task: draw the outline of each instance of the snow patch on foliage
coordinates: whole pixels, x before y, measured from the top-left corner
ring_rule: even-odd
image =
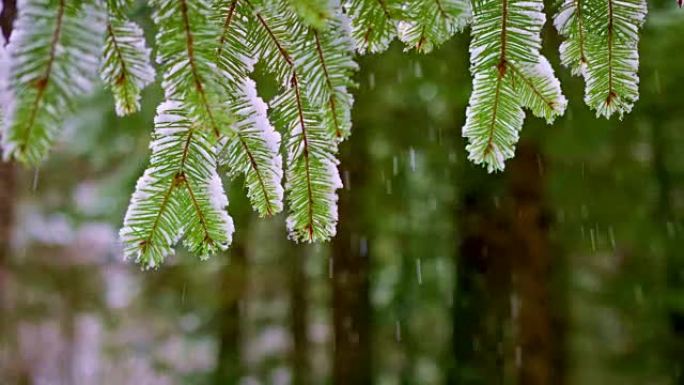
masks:
[[[126,20],[110,17],[107,27],[107,33],[104,46],[102,63],[100,67],[100,76],[112,91],[115,99],[115,106],[117,115],[122,116],[138,111],[140,107],[141,90],[154,81],[155,77],[155,71],[149,61],[151,49],[146,46],[143,30],[136,23]]]
[[[219,220],[222,232],[225,235],[226,239],[220,243],[220,250],[226,250],[232,241],[232,236],[235,230],[234,224],[232,219],[227,212],[229,202],[221,180],[217,172],[214,169],[208,182],[208,191],[207,191],[210,201],[212,207],[219,216]]]

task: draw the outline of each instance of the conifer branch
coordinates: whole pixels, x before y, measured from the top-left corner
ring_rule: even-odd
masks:
[[[401,21],[398,26],[399,37],[407,46],[407,50],[412,48],[421,53],[429,53],[433,48],[442,44],[469,24],[471,16],[470,2],[465,0],[416,0],[407,3],[406,20]]]
[[[307,28],[298,22],[295,15],[288,10],[283,3],[271,8],[254,9],[254,15],[257,20],[251,33],[254,49],[282,81],[285,89],[272,103],[276,125],[283,127],[288,134],[286,142],[287,156],[286,192],[290,210],[287,222],[291,238],[298,241],[312,241],[329,239],[334,234],[337,219],[336,206],[337,197],[334,191],[341,186],[334,156],[337,151],[336,141],[332,133],[323,126],[323,119],[306,91],[309,89],[308,77],[302,75],[303,63],[309,63],[313,60],[320,60],[316,50],[304,49],[314,44],[302,44],[301,40],[307,37]]]
[[[289,4],[305,24],[319,30],[326,28],[330,17],[331,17],[333,12],[331,6],[332,1],[328,0],[286,0]]]
[[[160,104],[155,122],[155,132],[153,138],[150,165],[138,182],[121,231],[125,257],[140,263],[146,267],[156,267],[170,254],[178,241],[185,235],[184,245],[195,254],[205,257],[228,247],[233,231],[232,221],[226,212],[228,202],[216,170],[216,162],[210,133],[196,126],[187,115],[187,108],[179,101],[168,101]]]
[[[405,20],[403,2],[399,0],[347,0],[344,5],[351,20],[352,34],[358,53],[377,53],[386,50],[390,43],[397,35],[397,26],[400,20]]]
[[[127,115],[137,112],[140,107],[140,96],[142,89],[153,82],[155,77],[155,72],[149,61],[150,49],[146,47],[142,29],[136,24],[128,20],[125,15],[125,9],[111,1],[108,2],[105,45],[103,52],[103,58],[100,68],[100,76],[105,83],[112,91],[115,101],[116,113],[121,116]]]
[[[587,10],[587,0],[565,0],[561,5],[554,19],[554,26],[565,39],[561,44],[560,49],[561,61],[563,65],[571,69],[573,75],[582,75],[586,69],[587,61],[586,46],[587,24],[586,16]]]
[[[216,38],[219,34],[219,28],[211,19],[211,6],[207,0],[153,0],[154,11],[153,18],[158,27],[157,41],[160,42],[157,60],[160,64],[163,72],[162,84],[167,100],[182,100],[188,107],[193,120],[203,128],[212,133],[216,142],[224,133],[229,132],[232,119],[227,104],[229,97],[222,83],[230,76],[220,68],[215,67],[217,42]]]
[[[11,87],[15,96],[3,137],[4,157],[14,158],[24,163],[37,164],[44,158],[60,130],[64,117],[72,109],[73,99],[90,91],[96,71],[97,53],[101,46],[103,36],[97,27],[103,16],[99,9],[90,5],[62,0],[25,0],[19,2],[19,13],[9,47]]]
[[[310,30],[307,38],[311,39],[315,48],[315,55],[306,54],[298,62],[300,72],[307,75],[308,94],[312,102],[323,108],[323,125],[328,128],[333,135],[341,141],[350,135],[351,127],[351,110],[353,99],[347,88],[353,86],[352,74],[359,68],[353,60],[353,43],[343,27],[344,20],[332,20],[325,31]]]
[[[468,139],[469,159],[478,164],[484,164],[490,172],[504,169],[505,160],[512,157],[525,116],[522,107],[529,108],[533,114],[545,118],[549,123],[564,112],[567,102],[548,62],[540,53],[541,43],[540,33],[545,20],[542,1],[508,0],[482,0],[475,3],[471,47],[471,71],[474,76],[473,91],[467,111],[467,118],[462,135]]]
[[[266,104],[258,97],[255,84],[248,76],[254,62],[246,60],[249,55],[247,39],[247,27],[244,22],[244,17],[249,8],[245,7],[236,0],[217,2],[214,6],[218,11],[216,18],[223,25],[217,52],[218,65],[231,76],[224,81],[229,89],[231,112],[235,120],[232,132],[222,140],[219,156],[220,163],[229,165],[229,176],[233,177],[239,174],[245,174],[245,183],[252,206],[263,216],[270,216],[282,211],[283,190],[281,186],[282,174],[282,160],[279,152],[280,137],[268,120]]]
[[[513,156],[527,110],[550,123],[563,114],[567,103],[548,60],[541,55],[541,29],[546,21],[541,0],[150,0],[156,27],[156,59],[161,71],[165,100],[157,109],[150,164],[136,186],[121,234],[127,257],[151,267],[163,262],[181,238],[192,253],[205,257],[228,246],[234,228],[226,211],[227,199],[216,168],[225,166],[229,179],[244,175],[247,194],[254,209],[263,217],[281,212],[286,191],[288,207],[287,227],[292,240],[311,242],[330,239],[337,230],[337,190],[341,187],[337,157],[338,145],[351,133],[352,75],[358,68],[352,55],[384,51],[396,36],[410,49],[426,54],[471,23],[470,59],[473,87],[462,133],[467,139],[468,158],[492,171],[503,170],[506,159]],[[0,41],[0,118],[4,155],[33,165],[42,161],[76,99],[89,90],[99,63],[100,77],[114,95],[117,115],[127,115],[140,109],[140,93],[155,77],[141,28],[126,18],[132,0],[19,0],[19,16],[11,43],[6,50]],[[638,98],[638,34],[646,13],[645,0],[564,0],[553,22],[564,39],[560,49],[562,64],[585,79],[585,102],[601,116],[624,115]],[[251,74],[257,61],[276,77],[281,87],[268,106],[259,96]],[[274,127],[281,131],[287,169],[283,171],[281,136]]]
[[[585,101],[588,106],[596,111],[597,116],[609,117],[616,113],[621,117],[630,111],[638,97],[638,33],[644,21],[647,9],[645,0],[598,0],[594,1],[578,0],[572,1],[566,0],[556,14],[554,23],[559,32],[565,39],[561,46],[561,56],[563,64],[571,68],[574,74],[581,74],[585,80]]]

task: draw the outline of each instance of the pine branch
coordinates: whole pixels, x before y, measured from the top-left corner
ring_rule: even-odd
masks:
[[[621,117],[630,111],[634,103],[638,98],[638,30],[642,26],[646,13],[646,4],[644,0],[565,0],[555,17],[554,23],[557,29],[565,39],[561,46],[561,57],[563,64],[571,68],[574,75],[581,74],[585,79],[585,102],[599,115],[608,118],[615,112]]]
[[[389,45],[397,34],[397,23],[405,18],[403,7],[403,2],[399,0],[346,0],[345,7],[351,20],[352,30],[352,36],[355,42],[356,48],[359,53],[377,53],[386,50]]]
[[[282,80],[285,90],[271,104],[276,125],[281,127],[288,133],[286,142],[287,158],[286,187],[290,212],[287,221],[291,239],[299,241],[308,241],[325,240],[334,235],[337,218],[336,205],[337,197],[335,192],[341,185],[334,155],[337,151],[335,137],[322,125],[322,119],[316,105],[311,103],[306,92],[308,85],[298,64],[309,55],[317,55],[315,50],[308,49],[312,45],[298,44],[298,40],[305,36],[307,30],[283,4],[277,4],[271,8],[255,9],[256,21],[250,34],[256,51],[269,68],[274,69],[277,77]]]
[[[596,110],[597,116],[604,116],[608,118],[616,112],[621,118],[626,113],[630,112],[638,97],[638,32],[644,21],[647,12],[645,0],[603,0],[589,3],[587,14],[587,57],[588,63],[585,75],[585,101],[591,108]]]
[[[540,53],[541,43],[540,33],[545,20],[542,0],[482,0],[474,3],[474,17],[472,25],[471,58],[471,71],[474,77],[473,89],[462,135],[468,139],[469,159],[478,164],[484,164],[489,172],[503,170],[505,160],[512,157],[524,119],[524,113],[521,107],[527,107],[536,115],[545,118],[549,123],[564,112],[567,102],[548,62]]]
[[[580,75],[585,73],[587,64],[587,22],[586,18],[587,8],[587,0],[565,0],[554,18],[554,26],[565,39],[561,44],[560,51],[561,61],[563,65],[571,69],[573,75]]]
[[[301,19],[304,23],[316,29],[324,29],[332,13],[330,7],[331,0],[287,0],[288,3]]]
[[[245,183],[252,206],[263,216],[270,216],[282,211],[283,190],[281,185],[282,175],[282,160],[279,152],[280,144],[280,136],[271,125],[267,116],[267,106],[257,95],[255,83],[248,78],[248,73],[252,71],[253,61],[248,59],[249,55],[246,38],[248,28],[245,24],[245,16],[250,13],[249,6],[236,0],[219,0],[213,6],[218,11],[215,18],[222,27],[217,50],[218,66],[232,76],[223,80],[229,88],[231,112],[235,120],[232,132],[223,138],[219,155],[219,163],[229,165],[229,176],[234,177],[240,174],[245,174]]]
[[[509,63],[508,68],[512,71],[513,81],[513,85],[519,98],[520,105],[529,109],[536,116],[545,119],[549,125],[554,121],[556,117],[563,114],[567,103],[567,101],[561,92],[560,83],[553,75],[553,71],[546,57],[540,56],[539,60],[535,65],[524,64],[519,67]]]
[[[281,185],[282,175],[282,160],[279,152],[280,144],[280,137],[268,120],[266,104],[257,96],[256,85],[251,79],[246,79],[236,94],[239,98],[232,102],[232,108],[236,121],[234,125],[235,135],[230,135],[223,140],[219,163],[228,165],[230,171],[229,176],[234,177],[240,174],[245,174],[245,183],[252,206],[263,216],[270,216],[282,211],[283,190]]]
[[[249,15],[249,6],[244,1],[232,0],[216,0],[213,6],[214,12],[212,17],[217,25],[221,25],[216,55],[218,64],[229,76],[226,80],[231,84],[232,88],[238,88],[240,81],[246,77],[253,69],[253,65],[256,60],[253,56],[247,44],[247,34],[248,26],[244,16]]]
[[[323,125],[337,138],[341,140],[347,138],[351,131],[351,110],[353,103],[353,96],[349,93],[347,88],[354,85],[352,78],[353,72],[359,68],[353,59],[353,43],[347,31],[344,30],[344,15],[339,14],[339,18],[331,19],[326,29],[322,31],[311,29],[306,36],[307,40],[313,42],[308,45],[315,47],[315,55],[308,51],[303,52],[297,62],[300,73],[306,75],[307,93],[311,102],[323,108]]]
[[[299,22],[296,15],[289,9],[285,3],[279,0],[274,0],[268,7],[264,5],[257,5],[247,0],[243,0],[251,7],[250,17],[252,21],[249,26],[248,39],[250,46],[250,51],[262,61],[267,69],[276,76],[284,87],[289,87],[292,73],[295,69],[295,63],[293,55],[300,40],[307,30],[306,26]]]
[[[216,144],[226,132],[232,135],[230,110],[226,104],[230,99],[222,82],[228,74],[215,65],[218,43],[219,29],[210,17],[211,9],[207,1],[171,0],[153,0],[153,18],[158,27],[158,61],[163,71],[162,85],[167,100],[158,108],[150,166],[138,183],[121,231],[126,256],[148,266],[156,266],[170,253],[181,236],[185,235],[184,245],[193,253],[204,257],[227,248],[233,232],[232,221],[226,212],[227,200],[217,172]]]
[[[141,90],[154,81],[155,73],[154,69],[149,62],[150,49],[146,47],[142,29],[135,23],[127,20],[119,10],[110,8],[108,10],[109,14],[106,27],[106,36],[102,62],[100,68],[100,75],[102,79],[112,91],[115,99],[116,112],[120,116],[131,114],[139,111]]]
[[[227,248],[231,241],[233,223],[226,211],[228,202],[216,170],[216,162],[210,133],[195,126],[187,115],[187,107],[178,101],[166,101],[159,106],[155,124],[150,165],[138,182],[126,215],[121,233],[125,258],[134,260],[146,267],[156,267],[169,255],[173,253],[173,248],[185,233],[185,246],[195,254],[206,256]]]
[[[329,133],[321,124],[316,112],[301,91],[297,77],[293,75],[293,86],[274,100],[272,104],[279,121],[285,122],[288,135],[286,144],[287,158],[286,188],[290,213],[287,219],[287,227],[293,240],[311,242],[321,240],[326,240],[335,235],[337,218],[337,196],[335,191],[342,187],[337,168],[337,161],[335,157],[337,150],[336,143]]]
[[[465,0],[414,0],[407,3],[407,20],[399,23],[399,38],[407,45],[407,49],[413,48],[422,53],[429,53],[434,48],[444,43],[455,34],[467,26],[471,18],[470,2]]]
[[[211,6],[207,0],[153,0],[154,11],[153,18],[159,29],[157,34],[158,48],[157,60],[162,68],[163,74],[162,84],[167,100],[182,100],[189,109],[192,120],[213,134],[214,140],[218,140],[224,133],[229,132],[232,119],[226,102],[230,99],[222,82],[230,75],[214,65],[216,61],[217,37],[221,34],[219,28],[211,19]]]
[[[64,117],[70,111],[75,98],[88,92],[96,73],[98,52],[102,43],[102,35],[99,31],[103,14],[94,7],[64,0],[25,0],[18,3],[19,16],[15,24],[12,40],[9,45],[11,88],[16,98],[13,104],[3,137],[4,156],[14,158],[24,163],[37,164],[43,159],[61,128]]]

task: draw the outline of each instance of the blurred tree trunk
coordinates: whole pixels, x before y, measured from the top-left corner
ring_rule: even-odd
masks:
[[[0,317],[0,354],[3,347],[7,349],[8,339],[15,333],[10,333],[8,316],[10,303],[8,284],[10,265],[11,242],[14,217],[15,195],[15,185],[16,179],[14,162],[0,162],[0,314],[5,315]],[[0,15],[0,29],[6,40],[10,37],[13,22],[16,16],[16,0],[3,0],[3,9]],[[28,377],[26,373],[17,373],[17,383],[29,383]],[[22,366],[19,362],[15,367],[19,372]],[[16,362],[20,358],[12,356],[12,361]]]
[[[291,304],[291,325],[293,340],[293,385],[306,385],[310,384],[309,363],[308,318],[308,306],[307,302],[308,280],[305,267],[306,255],[304,248],[289,242],[285,247],[289,250],[288,256],[289,263],[291,267],[290,278]]]
[[[513,325],[517,332],[515,355],[519,383],[529,385],[564,384],[564,377],[562,368],[563,330],[557,327],[558,323],[557,313],[553,307],[552,284],[553,280],[552,265],[558,261],[554,258],[549,238],[550,216],[544,201],[544,190],[543,165],[540,153],[535,145],[521,144],[509,171],[509,196],[511,200],[508,212],[512,237],[510,247],[510,263],[512,267],[512,287],[515,294],[512,300]]]
[[[519,384],[531,385],[564,384],[563,361],[564,349],[562,327],[552,305],[552,272],[553,254],[548,235],[549,217],[543,199],[544,182],[539,152],[534,145],[521,143],[516,154],[502,177],[487,175],[467,164],[465,174],[461,208],[458,214],[462,237],[457,264],[457,286],[455,290],[453,326],[453,348],[456,361],[450,379],[450,384],[503,384],[513,374]],[[497,191],[502,191],[504,195],[499,197]]]
[[[411,318],[411,310],[417,307],[414,287],[410,284],[416,280],[416,260],[412,257],[416,255],[409,252],[411,246],[408,235],[399,242],[402,246],[401,263],[400,284],[396,287],[395,302],[397,317],[397,334],[396,338],[401,346],[403,352],[402,363],[400,374],[400,385],[411,385],[416,383],[416,370],[417,346],[414,335],[408,330],[402,333],[402,329],[410,324]]]
[[[0,162],[0,309],[4,309],[6,305],[6,300],[5,296],[7,292],[4,288],[6,284],[11,246],[12,226],[13,226],[15,198],[15,171],[13,162]],[[3,12],[0,15],[0,25],[3,34],[6,39],[10,36],[13,21],[16,14],[15,0],[4,0]]]
[[[500,177],[488,175],[476,166],[466,162],[460,178],[463,182],[461,190],[461,204],[457,211],[461,240],[458,250],[456,281],[453,310],[453,335],[452,339],[455,362],[449,381],[450,384],[504,384],[504,376],[502,328],[508,316],[508,299],[510,295],[510,267],[504,244],[506,233],[501,210],[495,208],[495,192],[501,188]]]
[[[214,385],[230,385],[239,384],[243,374],[241,340],[241,315],[240,302],[244,294],[246,283],[246,275],[247,265],[245,248],[243,242],[237,240],[231,245],[230,258],[230,263],[226,263],[222,268],[220,273],[221,287],[219,295],[220,301],[217,317],[218,321],[218,341],[219,345]],[[246,229],[241,226],[242,232]]]
[[[366,385],[372,383],[371,324],[371,310],[369,294],[370,255],[361,255],[371,248],[361,246],[362,238],[369,239],[370,227],[365,216],[364,202],[366,196],[363,192],[368,180],[367,172],[369,159],[369,154],[366,147],[367,135],[364,128],[357,125],[357,129],[348,142],[341,144],[342,153],[341,160],[345,185],[344,189],[339,191],[339,213],[338,234],[332,242],[333,269],[332,284],[334,328],[334,342],[333,383],[337,385]]]
[[[231,213],[239,232],[235,232],[233,242],[229,250],[228,260],[222,267],[219,274],[220,284],[219,303],[216,317],[219,345],[214,380],[214,385],[236,385],[240,383],[244,370],[242,359],[242,338],[243,332],[241,303],[244,298],[247,284],[248,260],[247,240],[250,232],[250,206],[241,190],[242,183],[233,183],[231,209]]]
[[[10,308],[11,304],[10,292],[8,283],[10,278],[11,252],[11,240],[14,214],[15,196],[15,172],[13,163],[0,162],[0,315],[0,354],[2,353],[2,349],[7,347],[14,335],[11,331],[9,315],[13,313]],[[19,359],[15,356],[13,360]]]
[[[654,123],[652,127],[653,169],[659,191],[657,207],[654,213],[656,220],[663,223],[663,234],[667,235],[665,240],[666,290],[665,297],[675,298],[684,294],[684,260],[681,256],[681,240],[679,235],[673,233],[672,229],[677,219],[674,212],[672,201],[672,196],[674,188],[674,184],[667,166],[666,155],[670,153],[668,147],[664,124],[659,117],[666,116],[672,111],[654,111],[653,117]],[[681,308],[672,307],[667,301],[665,309],[670,331],[669,335],[670,339],[665,344],[665,353],[666,362],[673,362],[673,384],[684,385],[684,364],[681,359],[684,355],[684,313]]]

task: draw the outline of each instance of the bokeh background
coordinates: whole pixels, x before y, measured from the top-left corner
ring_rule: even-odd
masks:
[[[116,236],[135,182],[145,167],[154,111],[162,96],[158,85],[145,91],[142,113],[121,120],[114,115],[112,98],[103,90],[82,101],[48,160],[34,170],[4,162],[0,169],[0,385],[108,385],[407,384],[641,385],[684,384],[684,10],[678,10],[674,0],[652,1],[641,41],[641,98],[632,113],[619,120],[596,119],[582,102],[583,82],[558,65],[558,35],[547,25],[544,44],[570,102],[566,115],[550,126],[535,118],[527,118],[517,152],[504,173],[490,175],[467,161],[460,132],[471,87],[465,33],[426,57],[407,52],[396,42],[387,53],[359,58],[353,136],[341,146],[341,171],[345,187],[340,193],[339,235],[330,243],[302,246],[287,241],[283,216],[258,220],[247,204],[241,180],[229,182],[230,208],[238,230],[230,251],[201,262],[181,250],[156,271],[145,271],[123,260]],[[260,94],[267,100],[275,94],[275,81],[258,67]],[[154,33],[147,7],[140,2],[134,18],[145,26],[150,43]],[[13,15],[12,0],[6,0],[2,23],[6,34]]]

